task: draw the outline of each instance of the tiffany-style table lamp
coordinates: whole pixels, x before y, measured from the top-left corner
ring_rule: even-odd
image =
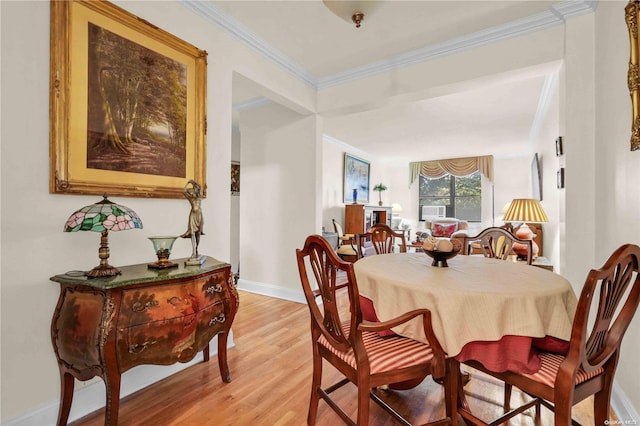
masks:
[[[112,202],[107,199],[107,194],[105,194],[102,201],[82,208],[73,213],[66,222],[64,232],[88,231],[101,232],[101,241],[99,251],[100,264],[84,274],[89,277],[106,277],[120,274],[120,270],[108,264],[109,253],[108,238],[108,231],[120,231],[138,228],[139,230],[143,228],[142,222],[136,213],[132,210],[126,207]]]

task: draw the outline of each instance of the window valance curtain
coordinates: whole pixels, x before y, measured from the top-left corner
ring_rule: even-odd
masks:
[[[478,171],[493,183],[493,155],[484,156],[459,158],[418,162],[410,162],[410,185],[415,181],[420,174],[430,178],[439,178],[449,174],[456,176],[465,176]]]

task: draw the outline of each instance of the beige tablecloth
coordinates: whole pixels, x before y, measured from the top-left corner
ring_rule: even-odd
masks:
[[[507,335],[537,337],[551,336],[569,341],[577,299],[569,282],[561,276],[547,270],[524,264],[474,256],[459,255],[449,260],[447,268],[431,267],[432,259],[423,253],[399,253],[366,257],[353,263],[361,295],[372,299],[379,320],[388,320],[412,309],[425,308],[431,309],[434,331],[441,345],[450,356],[456,356],[465,344],[476,341],[496,341]],[[415,320],[393,329],[398,334],[424,341],[424,335],[419,321]]]

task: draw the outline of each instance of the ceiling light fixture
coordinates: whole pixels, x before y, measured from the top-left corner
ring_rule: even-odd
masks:
[[[323,4],[334,14],[347,22],[353,22],[358,29],[365,17],[365,13],[363,11],[367,10],[367,16],[370,16],[372,11],[379,7],[382,1],[345,0],[323,0]]]
[[[364,19],[364,13],[356,11],[352,16],[352,20],[355,24],[356,28],[359,28],[361,25],[361,23]]]

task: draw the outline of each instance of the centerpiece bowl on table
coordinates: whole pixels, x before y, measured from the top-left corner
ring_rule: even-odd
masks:
[[[447,260],[453,258],[461,251],[462,245],[460,241],[455,239],[428,237],[423,244],[423,249],[424,253],[433,259],[432,266],[437,267],[448,267]]]

